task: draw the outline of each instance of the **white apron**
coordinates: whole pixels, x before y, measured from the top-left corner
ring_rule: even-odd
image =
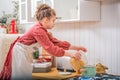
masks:
[[[32,54],[34,50],[33,51],[33,47],[36,47],[34,46],[39,47],[41,47],[37,44],[34,44],[29,46],[21,44],[22,43],[17,42],[14,46],[12,56],[12,78],[11,76],[12,80],[28,80],[32,79],[32,68],[33,70],[32,63]]]

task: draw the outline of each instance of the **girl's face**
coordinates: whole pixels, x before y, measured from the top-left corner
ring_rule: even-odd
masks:
[[[47,29],[52,29],[53,28],[55,24],[56,16],[52,16],[49,20],[47,17],[46,24]]]

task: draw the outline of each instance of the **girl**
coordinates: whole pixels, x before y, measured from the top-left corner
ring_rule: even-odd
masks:
[[[81,55],[80,56],[79,50],[81,50],[85,52],[87,51],[86,48],[79,46],[75,46],[66,41],[61,41],[55,38],[50,34],[48,33],[47,29],[52,29],[54,26],[56,18],[56,14],[54,10],[49,6],[45,4],[41,4],[43,5],[39,5],[36,12],[35,16],[38,22],[36,25],[35,25],[30,29],[22,36],[18,39],[14,46],[12,50],[12,78],[13,80],[15,79],[22,80],[26,79],[27,80],[32,79],[32,68],[29,58],[30,58],[29,55],[31,52],[29,52],[33,50],[29,49],[29,47],[31,47],[34,43],[38,43],[39,45],[40,46],[41,46],[50,54],[54,56],[60,57],[65,56],[73,57],[77,59],[80,59]],[[70,50],[68,49],[77,50],[75,54],[70,54],[72,53],[65,52],[65,50]]]

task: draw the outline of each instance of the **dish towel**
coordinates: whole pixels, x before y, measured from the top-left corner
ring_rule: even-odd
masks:
[[[12,68],[12,50],[14,46],[14,45],[20,37],[18,37],[10,46],[8,53],[6,57],[6,59],[4,63],[3,68],[0,74],[0,80],[11,80],[11,76]]]

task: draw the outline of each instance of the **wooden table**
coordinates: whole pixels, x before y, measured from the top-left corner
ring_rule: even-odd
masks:
[[[68,79],[80,76],[80,74],[72,73],[68,75],[63,75],[59,74],[59,72],[56,68],[52,68],[50,72],[44,73],[32,73],[32,76],[33,80],[39,80],[37,79],[42,80],[68,80]]]

